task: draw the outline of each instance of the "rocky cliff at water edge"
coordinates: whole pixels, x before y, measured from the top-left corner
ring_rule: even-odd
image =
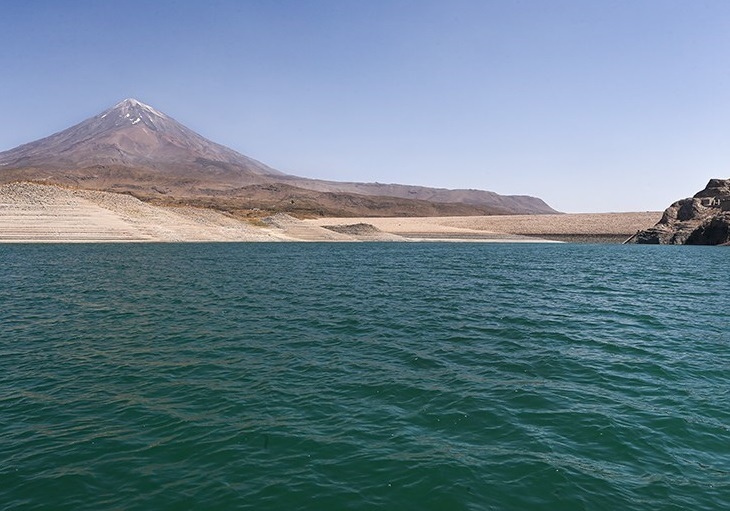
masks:
[[[722,245],[730,245],[730,179],[711,179],[706,187],[692,197],[677,201],[665,210],[660,221],[653,227],[636,233],[627,243],[648,244]]]

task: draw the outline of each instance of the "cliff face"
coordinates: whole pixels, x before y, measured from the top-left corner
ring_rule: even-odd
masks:
[[[639,232],[627,242],[642,244],[677,244],[700,245],[717,245],[730,243],[730,179],[711,179],[706,188],[689,198],[679,200],[666,209],[660,221],[653,227]]]

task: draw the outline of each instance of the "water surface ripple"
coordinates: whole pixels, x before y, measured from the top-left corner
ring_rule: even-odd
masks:
[[[730,281],[725,273],[728,251],[719,248],[563,245],[411,244],[289,244],[0,245],[0,508],[4,510],[351,509],[406,509],[717,510],[730,508]]]

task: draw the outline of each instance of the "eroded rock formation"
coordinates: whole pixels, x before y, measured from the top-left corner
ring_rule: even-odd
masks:
[[[677,244],[700,245],[717,245],[730,243],[730,179],[711,179],[705,189],[699,192],[692,197],[677,201],[664,211],[662,218],[654,227],[639,232],[626,242],[644,244]]]

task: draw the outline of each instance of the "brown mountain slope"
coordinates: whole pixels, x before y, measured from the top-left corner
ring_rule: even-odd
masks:
[[[354,193],[365,195],[373,195],[442,203],[457,203],[490,208],[510,214],[552,214],[557,212],[539,198],[522,195],[501,195],[494,192],[474,189],[452,189],[434,188],[410,185],[374,183],[335,182],[329,181],[312,180],[285,175],[278,178],[279,181],[288,183],[300,187],[320,191]]]
[[[322,192],[304,189],[280,183],[252,185],[227,192],[210,192],[197,197],[183,197],[168,195],[145,196],[135,192],[134,195],[151,203],[162,205],[188,205],[215,209],[241,216],[261,216],[278,212],[284,212],[302,218],[309,218],[325,216],[344,217],[360,215],[370,217],[402,217],[500,215],[510,214],[507,210],[502,208],[459,203],[443,203],[384,196],[376,196],[339,192]]]

